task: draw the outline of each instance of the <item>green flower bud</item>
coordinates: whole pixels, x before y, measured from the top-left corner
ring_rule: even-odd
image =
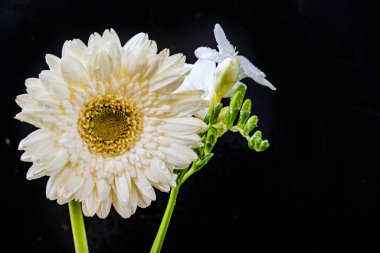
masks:
[[[252,104],[250,99],[246,99],[244,102],[242,107],[240,111],[240,114],[238,122],[236,126],[239,129],[243,129],[248,119],[251,112],[251,104]]]
[[[210,120],[210,114],[207,114],[204,119],[203,121],[207,124],[209,124]]]
[[[228,58],[224,59],[221,63],[219,63],[215,71],[215,101],[218,102],[229,92],[235,83],[239,80],[240,70],[240,65],[238,60],[234,58]]]
[[[233,107],[238,107],[240,110],[241,104],[242,106],[243,101],[246,91],[246,86],[242,84],[235,89],[235,90],[232,96],[230,97],[232,97],[230,106]],[[240,93],[239,95],[237,94]]]
[[[216,103],[218,104],[214,104],[210,114],[209,121],[208,123],[211,124],[211,125],[216,123],[221,110],[223,105],[221,104],[223,103]]]
[[[246,123],[243,129],[242,135],[246,137],[247,136],[249,136],[250,132],[257,126],[258,118],[256,115],[254,115],[250,117]]]
[[[223,120],[227,114],[228,110],[229,112],[229,107],[223,107],[220,112],[217,119],[217,122],[219,122]]]
[[[265,140],[261,142],[258,149],[256,149],[257,152],[261,152],[267,150],[265,149],[269,148],[270,145],[268,141],[266,140]]]
[[[215,128],[211,127],[207,132],[206,140],[204,146],[204,152],[206,155],[210,153],[211,153],[212,150],[217,140],[217,130]]]
[[[262,132],[258,130],[259,131],[257,131],[251,136],[254,138],[261,139],[262,135]]]
[[[265,150],[270,146],[268,141],[266,140],[262,140],[262,135],[261,131],[256,131],[249,140],[248,143],[249,148],[254,150],[258,152],[261,152]]]

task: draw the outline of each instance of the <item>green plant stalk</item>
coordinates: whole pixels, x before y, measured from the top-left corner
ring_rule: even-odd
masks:
[[[87,253],[89,252],[87,242],[86,233],[84,224],[82,211],[80,202],[78,202],[73,200],[69,202],[69,209],[71,224],[74,242],[75,248],[75,252],[78,253]]]
[[[155,239],[151,249],[150,253],[160,253],[163,244],[170,222],[175,206],[180,187],[188,178],[196,172],[203,168],[213,156],[213,153],[206,155],[203,159],[199,159],[196,161],[194,161],[191,167],[187,169],[181,170],[177,179],[177,186],[171,189],[171,191],[167,206],[165,212]]]
[[[162,220],[160,226],[153,244],[150,253],[159,253],[161,250],[170,222],[174,209],[180,186],[178,182],[177,186],[171,189],[169,200]]]

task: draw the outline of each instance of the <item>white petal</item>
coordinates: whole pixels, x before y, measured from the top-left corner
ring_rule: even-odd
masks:
[[[142,194],[139,194],[138,197],[137,205],[142,208],[146,208],[147,207],[151,204],[152,200]]]
[[[55,154],[55,157],[53,161],[47,166],[46,173],[48,175],[52,175],[59,172],[61,169],[65,167],[65,166],[68,162],[68,155],[66,150],[62,148]]]
[[[41,85],[46,89],[45,92],[50,91],[53,96],[58,99],[63,100],[69,97],[69,91],[66,84],[65,84],[63,79],[61,75],[57,72],[51,71],[42,71],[39,76]]]
[[[139,46],[145,42],[148,41],[148,35],[144,33],[139,33],[134,36],[124,45],[124,49],[128,51],[132,51],[134,48]]]
[[[130,205],[125,204],[121,204],[117,197],[115,193],[113,193],[113,205],[116,211],[124,218],[129,218],[134,212],[130,207]],[[137,207],[137,203],[136,201],[136,205]]]
[[[102,38],[99,33],[94,32],[96,33],[91,34],[88,41],[88,50],[89,58],[93,57],[92,56],[97,54],[103,44]]]
[[[175,54],[164,58],[161,63],[160,66],[161,67],[157,70],[157,74],[159,74],[172,71],[172,70],[177,68],[179,67],[183,67],[185,63],[186,59],[186,57],[182,54]]]
[[[98,192],[98,196],[100,200],[100,201],[104,201],[108,198],[111,188],[111,187],[106,180],[102,179],[98,179],[96,182],[96,184]]]
[[[107,217],[111,209],[112,200],[111,196],[112,195],[108,196],[106,200],[101,202],[99,207],[96,213],[99,218],[103,219]]]
[[[121,50],[120,41],[119,43],[115,42],[111,43],[108,43],[105,47],[105,53],[106,51],[108,55],[112,62],[112,66],[114,73],[117,73],[120,68],[121,62]]]
[[[162,119],[163,124],[157,126],[157,128],[168,133],[193,134],[191,133],[194,133],[201,132],[207,129],[207,125],[203,121],[193,117],[183,117],[179,118],[172,118]]]
[[[62,170],[62,172],[58,174],[57,180],[56,193],[58,198],[63,198],[65,199],[72,198],[72,195],[80,188],[84,181],[84,179],[82,176],[78,176],[73,168],[69,169],[66,169]]]
[[[157,102],[156,108],[143,108],[143,112],[146,116],[157,117],[161,118],[174,117],[182,117],[191,115],[195,112],[209,106],[209,101],[200,99],[202,94],[203,94],[203,90],[190,90],[184,91],[178,93],[172,94],[166,96],[163,94],[158,97]]]
[[[167,92],[172,92],[178,88],[184,80],[184,76],[191,70],[184,66],[185,62],[185,57],[181,54],[170,56],[168,55],[169,50],[164,50],[159,53],[158,58],[161,58],[157,72],[150,81],[150,91]]]
[[[51,139],[45,139],[45,141],[36,142],[32,145],[28,145],[25,149],[25,151],[21,158],[22,161],[32,161],[38,164],[39,165],[45,166],[51,161],[54,159],[56,153],[59,149],[59,147],[56,142],[55,142]]]
[[[228,40],[223,30],[219,24],[216,24],[214,30],[214,35],[216,40],[218,44],[218,48],[220,53],[225,54],[234,55],[235,53],[235,49]]]
[[[218,63],[222,61],[225,57],[222,54],[215,50],[207,47],[200,47],[195,50],[195,54],[197,58],[201,59],[210,60]]]
[[[188,167],[188,165],[192,162],[198,158],[197,154],[190,148],[181,144],[174,142],[172,142],[170,147],[160,147],[160,151],[166,155],[168,163],[174,166],[178,169],[182,169]]]
[[[145,177],[139,170],[135,170],[137,171],[137,174],[135,178],[133,178],[133,181],[136,185],[141,193],[145,196],[151,200],[155,200],[156,198],[156,196],[154,190],[152,186]]]
[[[75,194],[75,199],[79,201],[82,201],[89,197],[89,196],[92,192],[94,188],[95,183],[92,175],[87,175],[85,181]]]
[[[33,164],[29,169],[27,173],[26,179],[31,180],[39,178],[46,175],[44,167]]]
[[[202,147],[203,145],[203,143],[201,141],[201,137],[197,134],[186,134],[170,133],[166,133],[166,138],[170,138],[173,141],[175,141],[192,148]]]
[[[43,143],[47,140],[51,139],[52,137],[51,133],[48,130],[44,129],[40,129],[36,130],[31,133],[21,141],[20,141],[18,149],[21,150],[25,150],[28,146],[32,146],[36,144]]]
[[[253,75],[265,77],[267,76],[259,69],[250,62],[246,57],[240,55],[236,57],[238,58],[240,64],[247,76],[251,77]]]
[[[51,54],[47,54],[45,57],[47,63],[50,69],[51,70],[56,72],[60,72],[60,69],[61,59],[56,56],[55,56]]]
[[[276,89],[270,82],[265,79],[265,74],[251,63],[248,59],[243,56],[238,56],[238,58],[245,75],[246,76],[253,79],[256,82],[264,86],[266,86],[273,90],[277,90]]]
[[[112,29],[107,29],[104,31],[102,36],[104,43],[114,43],[118,45],[119,46],[121,46],[120,40],[116,32],[111,28]]]
[[[62,59],[61,66],[61,70],[62,76],[64,80],[67,84],[78,85],[89,84],[90,81],[87,71],[83,65],[77,60],[73,57],[67,56]]]
[[[90,217],[94,216],[99,207],[101,202],[99,198],[98,197],[96,187],[95,187],[92,193],[89,197],[82,202],[82,206],[83,212],[85,216]]]
[[[127,205],[129,201],[130,190],[130,180],[129,176],[123,175],[122,175],[118,177],[115,177],[114,191],[118,200],[119,201],[121,205]],[[127,179],[128,176],[128,181]]]
[[[57,201],[58,204],[61,205],[67,204],[68,202],[72,200],[72,198],[58,198]]]
[[[254,76],[256,77],[252,77],[253,80],[258,83],[264,86],[268,87],[273,90],[276,90],[276,86],[275,88],[268,80],[263,77],[259,76]]]
[[[149,165],[145,166],[144,165],[143,172],[146,177],[147,177],[150,182],[154,183],[167,182],[171,180],[171,175],[169,171],[166,167],[163,161],[156,159],[152,159],[154,160],[151,160]]]
[[[53,128],[57,123],[58,117],[61,113],[57,110],[49,110],[43,109],[37,108],[39,109],[30,109],[24,110],[16,115],[15,118],[21,121],[26,122],[35,126],[39,128]]]
[[[213,94],[214,86],[214,74],[216,67],[215,62],[203,59],[199,59],[193,66],[190,73],[186,77],[182,85],[174,92],[177,93],[183,91],[200,89],[204,91],[202,98],[208,100],[210,100]]]
[[[114,68],[112,60],[110,56],[104,51],[101,51],[95,55],[94,61],[92,67],[97,80],[102,80],[109,79],[113,73]]]
[[[62,53],[62,58],[69,56],[74,58],[79,61],[83,64],[85,64],[86,55],[87,49],[86,45],[80,40],[78,39],[73,39],[75,40],[70,40],[65,42],[63,46]]]
[[[22,94],[17,96],[15,102],[22,108],[24,108],[33,105],[31,104],[35,104],[33,100],[33,97],[28,94]]]

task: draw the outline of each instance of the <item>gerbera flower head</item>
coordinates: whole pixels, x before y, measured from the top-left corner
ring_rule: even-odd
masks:
[[[200,99],[204,91],[192,89],[172,94],[180,86],[189,70],[185,65],[185,57],[181,54],[169,55],[169,50],[165,49],[158,53],[156,43],[143,33],[138,34],[122,46],[116,33],[111,29],[104,32],[102,36],[96,33],[90,36],[87,47],[80,39],[66,41],[63,47],[61,58],[47,54],[46,59],[49,69],[41,72],[38,78],[31,78],[26,80],[27,93],[17,96],[16,101],[23,110],[15,116],[18,120],[27,122],[39,128],[20,142],[19,149],[25,151],[20,159],[33,163],[27,174],[27,179],[34,179],[49,175],[46,192],[48,198],[62,204],[75,200],[82,202],[83,213],[87,216],[97,215],[102,218],[107,217],[112,204],[121,216],[127,218],[136,211],[137,206],[146,207],[156,198],[154,188],[167,192],[177,184],[175,170],[185,168],[198,157],[192,149],[203,145],[197,133],[204,130],[206,126],[201,120],[191,117],[193,113],[207,106],[207,101]]]

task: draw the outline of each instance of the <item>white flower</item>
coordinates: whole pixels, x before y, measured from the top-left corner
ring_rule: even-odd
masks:
[[[184,65],[185,57],[180,54],[169,56],[169,51],[166,49],[157,54],[157,47],[155,42],[148,39],[147,34],[139,33],[122,46],[116,33],[112,30],[106,30],[101,37],[97,32],[89,37],[88,47],[80,40],[67,41],[64,45],[61,58],[51,55],[45,56],[50,69],[42,71],[38,78],[26,79],[27,94],[19,95],[16,100],[22,111],[15,117],[39,128],[20,142],[19,149],[24,150],[21,160],[33,163],[27,174],[27,179],[34,179],[49,175],[46,192],[48,198],[62,204],[75,200],[82,202],[83,213],[87,216],[97,215],[102,218],[107,217],[112,204],[122,217],[127,218],[136,211],[137,206],[146,207],[156,198],[153,186],[158,189],[166,192],[176,185],[176,175],[173,170],[185,168],[198,157],[192,149],[203,145],[197,132],[203,131],[206,126],[202,121],[190,115],[208,105],[201,97],[203,90],[189,90],[172,94],[181,84],[189,69]]]
[[[210,60],[220,64],[224,59],[229,58],[235,58],[239,60],[240,66],[240,74],[239,81],[246,77],[252,78],[255,82],[268,87],[275,91],[276,89],[269,81],[265,79],[266,75],[260,70],[251,63],[248,59],[243,56],[239,55],[236,50],[228,40],[223,30],[219,24],[216,24],[214,30],[215,38],[218,44],[218,51],[207,47],[200,47],[195,51],[195,55],[200,59]]]
[[[186,76],[184,81],[180,87],[174,93],[181,92],[192,90],[203,90],[204,92],[201,98],[207,101],[210,102],[213,97],[215,93],[214,88],[214,74],[216,67],[215,62],[207,60],[199,59],[192,67],[191,72]],[[198,111],[193,114],[198,117],[203,119],[206,115],[208,111],[208,107]]]

